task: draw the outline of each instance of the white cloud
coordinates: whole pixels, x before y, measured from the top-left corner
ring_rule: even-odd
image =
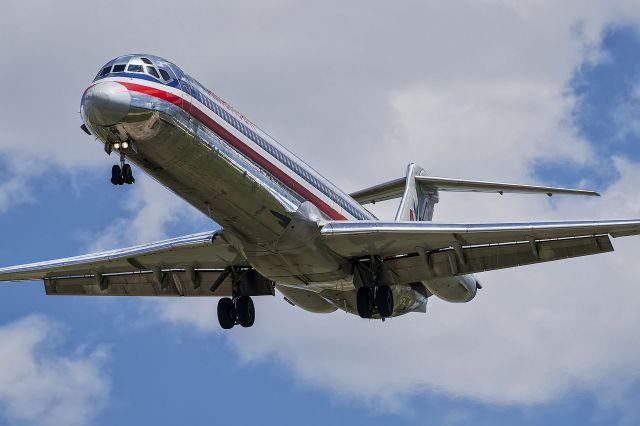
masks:
[[[38,315],[32,315],[20,320],[0,326],[0,363],[3,367],[0,371],[0,412],[6,423],[31,424],[50,426],[72,426],[89,424],[94,417],[105,405],[110,387],[110,382],[102,370],[106,354],[100,349],[89,352],[85,349],[80,348],[69,354],[62,354],[59,348],[62,342],[63,327],[50,318]]]
[[[15,176],[5,181],[0,184],[0,212],[3,212],[7,210],[15,204],[25,202],[31,200],[31,196],[26,188],[26,179],[21,176]]]
[[[630,91],[627,98],[623,100],[619,100],[618,104],[612,112],[612,117],[615,124],[616,130],[615,136],[620,140],[628,137],[635,138],[640,137],[640,82],[636,82]]]
[[[340,398],[352,397],[389,410],[406,409],[407,396],[436,392],[490,403],[509,404],[533,404],[547,402],[574,388],[592,391],[602,397],[628,386],[640,378],[640,332],[636,326],[640,300],[636,281],[640,271],[634,256],[640,248],[640,241],[630,238],[614,240],[617,253],[481,274],[484,288],[473,302],[461,306],[434,299],[430,301],[427,315],[412,314],[385,322],[367,321],[339,312],[327,315],[310,314],[288,305],[279,298],[257,298],[257,322],[251,329],[232,330],[227,337],[243,361],[250,362],[276,360],[306,384],[323,388]],[[602,202],[581,201],[567,202],[556,212],[551,212],[544,198],[533,198],[523,204],[506,201],[508,207],[530,208],[537,212],[542,207],[550,218],[567,218],[578,212],[592,217],[609,216],[640,217],[640,197],[627,191],[640,177],[639,165],[621,162],[622,179],[604,194]],[[161,320],[208,332],[216,330],[215,301],[167,301],[157,306]],[[497,196],[486,196],[488,203],[495,204]],[[634,203],[615,204],[619,200],[630,198]]]
[[[200,332],[215,332],[219,330],[216,307],[215,302],[210,299],[198,298],[182,298],[178,299],[167,299],[153,300],[146,304],[147,311],[155,315],[160,319],[167,322],[181,325],[186,324],[193,327]]]
[[[339,312],[323,316],[302,312],[276,299],[257,299],[257,324],[249,330],[232,330],[227,337],[245,362],[277,360],[303,382],[325,389],[332,394],[356,398],[392,409],[401,408],[405,396],[433,392],[498,404],[532,404],[548,402],[575,388],[592,391],[597,395],[613,394],[638,380],[640,336],[635,323],[640,301],[635,282],[639,271],[634,256],[640,246],[636,238],[614,240],[617,253],[481,274],[485,287],[473,302],[461,306],[432,299],[426,316],[412,314],[382,323],[365,321]],[[439,5],[433,15],[420,14],[420,40],[408,38],[423,61],[398,54],[396,67],[422,66],[420,78],[411,78],[403,85],[371,86],[377,99],[375,118],[382,111],[391,117],[380,136],[349,134],[350,128],[366,128],[369,122],[356,112],[347,111],[356,123],[340,128],[350,145],[330,150],[338,142],[306,143],[300,149],[316,153],[321,145],[333,161],[325,161],[345,183],[363,185],[402,174],[407,161],[416,161],[439,175],[532,182],[535,162],[556,161],[591,166],[595,174],[601,163],[587,142],[579,137],[570,116],[577,100],[567,91],[568,81],[581,62],[603,59],[596,48],[607,24],[632,22],[639,12],[633,3],[590,2],[584,9],[579,3],[483,2],[482,10],[474,9],[476,2],[464,3],[467,7]],[[616,158],[620,179],[597,200],[563,199],[529,196],[443,195],[435,216],[441,221],[540,220],[609,217],[639,217],[640,196],[634,186],[640,176],[640,165]],[[158,307],[161,319],[207,331],[215,329],[215,301],[166,301]],[[320,97],[318,111],[334,104]],[[349,179],[345,176],[359,169],[367,172]],[[306,135],[314,120],[309,119],[304,129]],[[331,124],[337,119],[319,114]],[[366,149],[366,161],[356,155]],[[359,97],[357,82],[355,92],[344,95]],[[379,51],[388,54],[384,42]]]
[[[185,221],[195,223],[203,216],[175,195],[139,171],[136,175],[136,182],[128,196],[126,196],[123,205],[115,206],[114,213],[117,219],[92,239],[89,248],[90,252],[112,249],[126,245],[131,245],[160,240],[167,237],[165,231],[167,227]]]
[[[345,188],[352,189],[402,174],[407,161],[416,161],[434,173],[459,177],[531,181],[534,162],[558,160],[597,167],[601,164],[569,120],[576,101],[567,91],[567,83],[581,62],[603,60],[598,45],[604,30],[611,24],[637,24],[640,11],[636,1],[586,1],[558,2],[512,1],[406,2],[370,2],[302,7],[285,1],[251,5],[186,3],[184,9],[194,12],[176,17],[171,7],[145,8],[144,3],[119,3],[89,9],[66,28],[52,18],[63,7],[47,2],[37,5],[41,13],[31,16],[24,10],[5,10],[0,20],[0,36],[21,39],[20,50],[6,44],[1,51],[8,81],[32,80],[34,93],[47,93],[46,99],[65,99],[32,127],[32,116],[11,111],[30,111],[33,101],[19,84],[5,89],[16,103],[0,114],[0,123],[8,136],[0,142],[0,151],[20,162],[35,158],[45,164],[76,170],[98,164],[101,149],[78,130],[77,103],[85,81],[110,57],[132,50],[155,50],[158,41],[144,32],[130,32],[143,7],[150,22],[172,21],[185,38],[164,37],[163,52],[224,97]],[[617,254],[484,274],[485,290],[470,304],[454,305],[434,300],[426,317],[414,314],[381,324],[338,313],[324,316],[305,313],[278,300],[258,299],[258,322],[251,330],[232,330],[228,339],[245,361],[277,359],[305,382],[339,394],[381,402],[394,409],[403,395],[432,391],[498,403],[533,403],[551,400],[574,386],[599,392],[637,379],[638,336],[634,319],[640,305],[635,289],[637,240],[616,240]],[[560,200],[532,197],[444,195],[436,211],[437,220],[466,221],[636,216],[640,202],[636,188],[639,166],[618,158],[619,179],[599,201]],[[131,196],[118,207],[129,216],[114,221],[92,248],[102,248],[163,237],[180,204],[148,180],[140,179]],[[215,329],[215,301],[179,301],[157,304],[159,318],[209,331]],[[42,30],[58,33],[58,43],[65,46],[65,60],[42,41]],[[39,77],[43,71],[57,76],[55,87]],[[110,21],[110,31],[93,31]],[[65,151],[51,141],[65,141]]]

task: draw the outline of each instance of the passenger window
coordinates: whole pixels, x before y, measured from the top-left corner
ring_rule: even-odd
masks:
[[[165,81],[170,81],[171,79],[170,75],[169,74],[166,70],[162,69],[159,69],[160,74]]]
[[[125,65],[115,65],[113,68],[113,72],[115,73],[120,72],[124,72],[125,70]]]
[[[160,77],[158,73],[155,68],[151,66],[147,66],[146,68],[147,72],[148,73],[156,78],[158,78],[159,80]]]
[[[127,71],[130,72],[140,73],[144,72],[143,67],[142,65],[136,65],[132,64],[128,66]]]

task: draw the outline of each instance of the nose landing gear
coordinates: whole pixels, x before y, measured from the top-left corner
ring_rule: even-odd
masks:
[[[132,169],[130,165],[125,163],[125,155],[123,151],[120,151],[120,165],[112,165],[111,183],[114,185],[132,184],[136,181],[133,176]]]

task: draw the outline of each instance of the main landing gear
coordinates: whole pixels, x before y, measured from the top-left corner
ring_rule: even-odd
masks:
[[[132,169],[130,165],[125,163],[125,155],[123,151],[120,151],[120,165],[112,165],[112,171],[111,182],[113,185],[134,184],[135,180],[133,176]]]
[[[392,316],[394,308],[394,301],[392,289],[387,285],[382,285],[380,278],[381,276],[383,261],[380,257],[372,256],[368,259],[363,259],[357,262],[354,266],[354,283],[357,288],[356,300],[357,310],[360,317],[365,318],[372,318],[375,313],[384,320],[388,317]]]
[[[232,329],[236,323],[244,327],[250,327],[254,324],[255,318],[255,311],[252,299],[248,296],[240,296],[232,298],[227,297],[219,299],[217,310],[218,319],[221,327],[224,329]]]
[[[357,289],[357,306],[358,314],[363,318],[371,318],[376,311],[382,319],[389,317],[393,314],[394,301],[393,298],[393,293],[390,287],[385,285],[378,285],[373,287],[363,286]]]

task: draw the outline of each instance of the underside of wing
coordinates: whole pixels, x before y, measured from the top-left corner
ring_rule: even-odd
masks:
[[[237,280],[245,286],[243,295],[272,294],[271,284],[248,269],[249,265],[224,238],[220,229],[212,231],[184,236],[148,244],[73,257],[9,267],[0,268],[0,281],[44,280],[46,294],[160,296],[214,296],[231,295],[232,275],[244,274],[247,279]],[[229,273],[232,267],[234,274]]]
[[[444,224],[420,222],[330,222],[324,224],[321,231],[324,242],[334,251],[340,255],[351,258],[378,256],[385,258],[385,270],[391,272],[390,279],[405,282],[418,281],[422,279],[452,276],[613,251],[609,236],[617,237],[640,234],[640,220],[590,221],[489,224]]]

